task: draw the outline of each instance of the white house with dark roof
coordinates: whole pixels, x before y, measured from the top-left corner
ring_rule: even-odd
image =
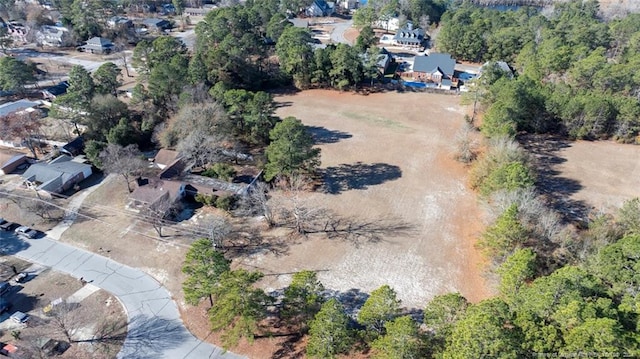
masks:
[[[71,32],[65,27],[57,26],[43,25],[40,29],[36,34],[36,39],[37,43],[46,46],[61,47],[65,47],[74,45],[74,43]]]
[[[328,2],[324,0],[314,0],[309,7],[306,8],[305,12],[306,16],[317,17],[329,16],[333,14],[335,9],[335,3],[331,2]]]
[[[425,40],[425,31],[420,28],[413,28],[413,25],[409,22],[406,26],[398,30],[395,35],[393,39],[395,44],[401,46],[416,47],[414,48],[422,47]]]
[[[92,175],[92,166],[87,164],[73,161],[72,157],[66,155],[62,155],[51,161],[36,163],[30,166],[23,174],[24,182],[27,187],[34,188],[39,191],[59,194],[71,188],[85,179]]]

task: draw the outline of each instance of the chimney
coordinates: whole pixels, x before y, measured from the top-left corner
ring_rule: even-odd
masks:
[[[413,25],[411,21],[408,21],[406,27],[409,31],[412,31],[413,29]]]

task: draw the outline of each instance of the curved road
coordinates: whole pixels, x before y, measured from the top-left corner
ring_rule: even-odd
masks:
[[[184,326],[181,320],[178,309],[169,292],[150,276],[140,270],[126,266],[99,255],[47,238],[28,240],[21,240],[11,236],[15,242],[12,247],[16,250],[12,254],[31,262],[50,267],[78,278],[82,277],[86,280],[118,297],[125,308],[129,319],[127,337],[118,358],[129,359],[151,359],[162,358],[173,359],[188,358],[193,359],[212,358],[229,359],[244,358],[229,352],[223,353],[222,349],[201,341],[194,337]],[[3,241],[12,240],[6,237]]]
[[[352,27],[353,23],[353,20],[349,20],[344,22],[337,22],[334,24],[334,28],[331,34],[331,40],[335,43],[343,43],[351,45],[353,44],[345,38],[344,34],[348,29]]]

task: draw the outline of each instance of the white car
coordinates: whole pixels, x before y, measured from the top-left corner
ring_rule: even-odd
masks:
[[[29,317],[28,315],[22,312],[18,311],[17,311],[10,316],[11,320],[12,320],[18,323],[24,323],[28,321]]]
[[[38,233],[39,232],[26,226],[21,226],[15,229],[15,233],[20,236],[24,236],[32,239],[36,237]]]

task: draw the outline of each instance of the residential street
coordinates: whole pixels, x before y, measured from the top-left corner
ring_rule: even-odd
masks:
[[[203,342],[192,336],[182,323],[177,306],[169,292],[150,276],[140,270],[120,264],[102,256],[58,242],[47,237],[33,240],[22,240],[5,232],[1,234],[5,255],[14,255],[28,261],[49,267],[87,281],[117,296],[126,309],[129,320],[127,340],[117,358],[136,359],[146,359],[165,358],[169,359],[188,358],[194,359],[211,358],[233,359],[242,357],[229,352],[224,355],[222,349]]]
[[[347,20],[349,21],[341,22],[336,22],[334,26],[335,26],[331,34],[331,38],[334,43],[341,43],[350,44],[351,46],[351,42],[347,40],[344,36],[344,34],[348,29],[352,27],[353,23],[353,20]]]

